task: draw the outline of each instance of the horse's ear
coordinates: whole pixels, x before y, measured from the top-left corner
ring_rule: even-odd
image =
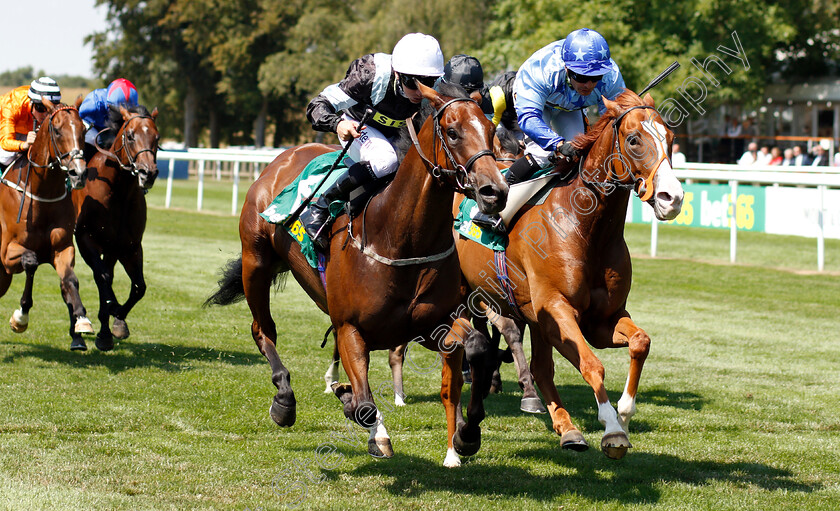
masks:
[[[74,105],[77,110],[78,110],[81,105],[83,101],[84,96],[81,94],[79,94],[75,100]]]
[[[152,114],[150,114],[154,121],[156,118],[158,114],[158,109],[156,106],[151,113]]]
[[[46,98],[42,98],[42,104],[46,107],[48,111],[52,112],[55,108],[56,105]]]
[[[481,92],[477,90],[470,94],[470,98],[475,101],[480,105],[481,105],[482,101],[482,97]]]
[[[428,87],[418,81],[417,84],[421,92],[423,97],[429,100],[436,109],[440,108],[444,102],[441,96],[434,88]]]
[[[119,107],[119,111],[122,116],[124,120],[127,120],[130,116],[131,115],[129,111],[121,104]]]
[[[650,107],[654,107],[655,105],[654,100],[651,94],[650,93],[646,93],[645,97],[643,99],[645,105]]]
[[[606,108],[609,111],[614,115],[612,116],[618,116],[620,112],[620,107],[618,103],[609,99],[605,96],[602,96],[603,101]]]

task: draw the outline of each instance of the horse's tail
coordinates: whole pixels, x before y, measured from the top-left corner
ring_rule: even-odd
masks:
[[[205,307],[212,305],[229,305],[240,301],[245,298],[244,288],[242,278],[242,256],[227,262],[220,270],[220,278],[217,283],[219,287],[217,291],[207,298],[203,305]]]

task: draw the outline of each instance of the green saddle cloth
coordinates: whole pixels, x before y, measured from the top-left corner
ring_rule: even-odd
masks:
[[[335,151],[318,156],[311,161],[294,181],[283,190],[260,215],[269,222],[275,224],[282,224],[315,189],[338,158],[340,151]],[[285,228],[299,244],[302,252],[313,269],[318,267],[318,256],[317,251],[299,219],[296,219],[291,226]],[[313,201],[333,184],[347,167],[344,163],[339,163],[335,169],[319,189]],[[333,217],[337,217],[343,210],[344,202],[333,202],[330,206],[330,212]]]
[[[459,211],[454,222],[454,227],[456,231],[465,237],[474,241],[494,251],[504,251],[508,243],[508,235],[505,233],[501,233],[488,229],[483,228],[472,222],[472,219],[479,211],[476,201],[467,197],[460,204]],[[544,175],[554,169],[551,165],[538,171],[528,179],[534,179]],[[535,197],[541,195],[538,191]],[[506,168],[502,173],[506,175]],[[528,203],[533,202],[532,198]],[[554,180],[549,180],[550,184]]]

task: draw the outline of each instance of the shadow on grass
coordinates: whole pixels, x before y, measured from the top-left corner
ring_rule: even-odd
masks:
[[[563,475],[539,476],[520,466],[507,465],[499,458],[496,463],[466,461],[459,469],[448,470],[426,459],[396,454],[393,460],[385,462],[373,460],[361,461],[361,465],[349,473],[355,476],[381,476],[384,471],[394,480],[384,485],[384,489],[394,496],[422,498],[426,493],[443,491],[473,496],[500,497],[526,497],[533,500],[547,502],[564,495],[574,495],[597,502],[627,505],[657,503],[661,498],[661,487],[665,484],[680,484],[698,487],[719,483],[737,486],[753,486],[769,491],[779,490],[808,493],[822,489],[821,483],[805,483],[794,480],[795,474],[759,463],[733,462],[689,461],[674,456],[636,452],[620,461],[608,460],[596,449],[581,453],[566,451],[558,452],[555,444],[548,444],[544,447],[517,452],[517,458],[530,458],[542,464],[553,463],[563,468]]]
[[[73,352],[66,348],[43,344],[25,344],[3,359],[3,363],[13,363],[20,358],[37,358],[44,361],[80,368],[105,367],[112,373],[118,373],[131,369],[149,367],[169,372],[177,372],[193,370],[192,362],[217,362],[234,365],[250,365],[266,363],[264,357],[257,352],[221,351],[209,348],[192,347],[146,342],[135,343],[128,340],[118,341],[114,350],[109,352],[101,352],[94,347],[92,338],[85,338],[90,348],[86,353]]]

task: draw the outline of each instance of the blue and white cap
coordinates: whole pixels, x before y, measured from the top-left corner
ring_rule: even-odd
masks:
[[[581,28],[568,34],[562,45],[562,57],[567,67],[574,72],[583,75],[592,76],[603,75],[613,69],[611,62],[609,47],[604,37],[596,31],[586,28]]]

